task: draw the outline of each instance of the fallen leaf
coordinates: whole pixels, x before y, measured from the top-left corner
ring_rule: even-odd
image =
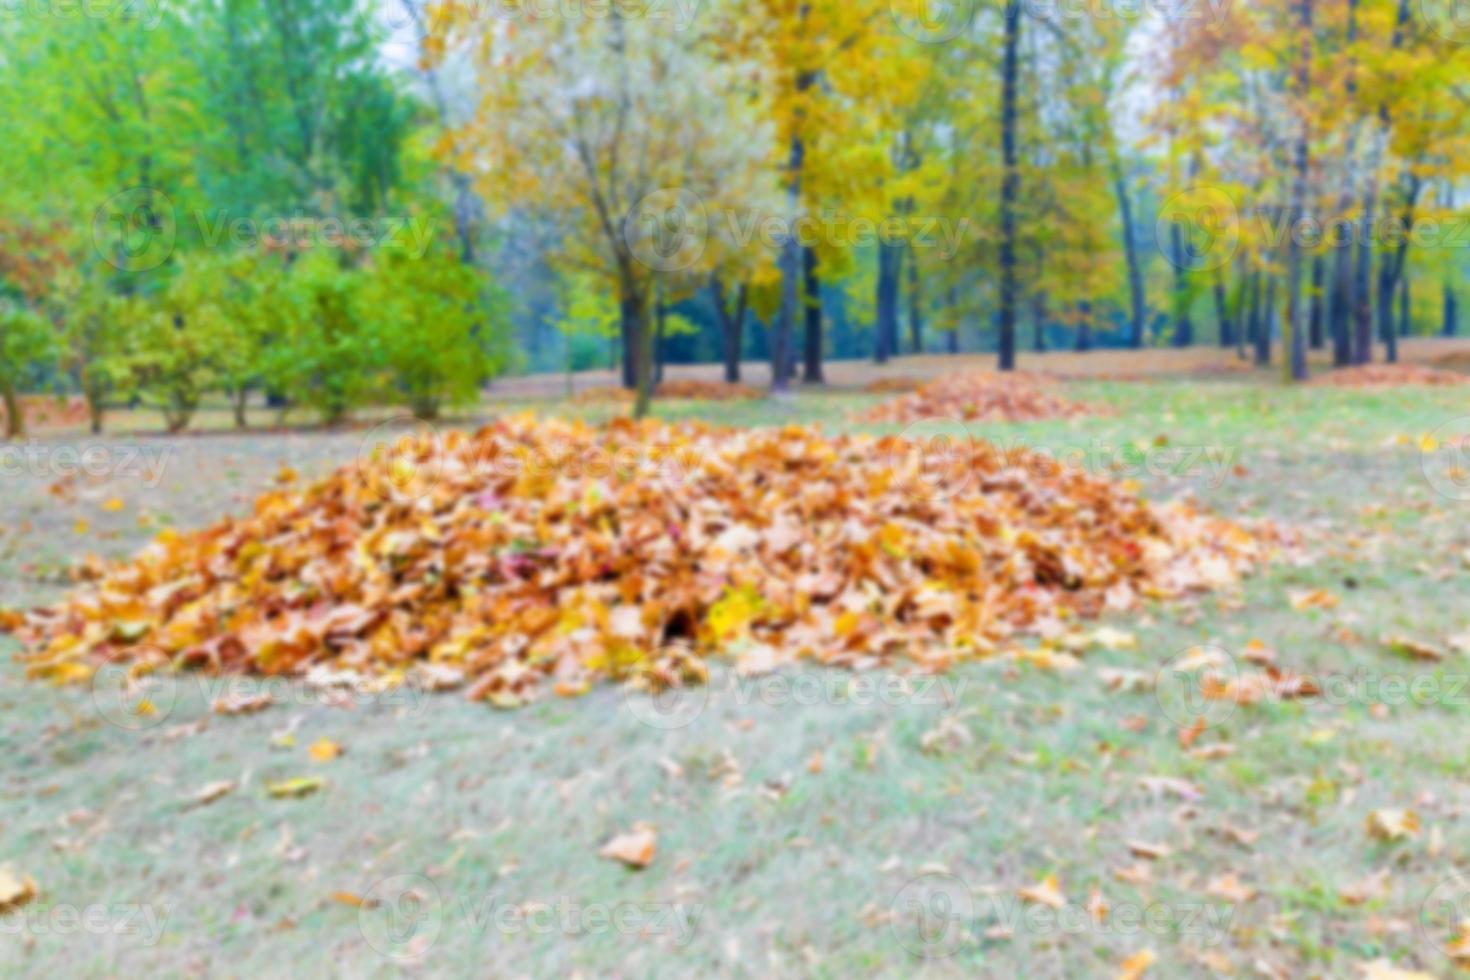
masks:
[[[335,760],[341,755],[343,750],[339,744],[323,737],[311,745],[308,750],[308,754],[316,762],[329,762]]]
[[[1063,908],[1067,904],[1066,896],[1062,893],[1057,875],[1051,874],[1041,880],[1037,884],[1023,887],[1018,890],[1018,895],[1023,900],[1057,909]]]
[[[254,695],[243,693],[233,693],[221,696],[212,703],[212,709],[215,714],[231,716],[254,713],[263,710],[273,702],[273,698],[269,691]]]
[[[269,783],[265,786],[271,798],[298,798],[310,795],[323,788],[325,781],[319,777],[298,777]]]
[[[24,906],[36,898],[38,891],[35,881],[28,875],[17,875],[9,865],[0,866],[0,914],[7,914]]]
[[[1124,960],[1120,965],[1116,980],[1140,980],[1156,960],[1156,954],[1150,949],[1144,949]]]
[[[237,785],[234,780],[222,780],[206,784],[189,799],[194,806],[204,806],[216,801],[234,791]]]
[[[1206,893],[1234,904],[1243,904],[1255,897],[1256,891],[1242,883],[1235,873],[1228,873],[1211,879],[1206,888]]]
[[[1404,809],[1380,809],[1369,812],[1366,822],[1367,833],[1374,839],[1389,842],[1416,836],[1420,829],[1419,817],[1412,810]]]
[[[1400,635],[1386,635],[1381,638],[1381,643],[1391,651],[1414,659],[1431,662],[1436,662],[1445,659],[1446,653],[1441,649],[1430,644]]]
[[[653,829],[645,825],[640,825],[630,832],[617,835],[599,851],[601,857],[619,861],[633,868],[645,868],[654,860],[656,853],[656,835]]]

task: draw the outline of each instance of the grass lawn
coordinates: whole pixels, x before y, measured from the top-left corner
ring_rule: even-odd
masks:
[[[1232,590],[1110,621],[1138,643],[1086,650],[1077,669],[1056,670],[1005,659],[970,663],[941,678],[896,678],[807,669],[749,682],[718,674],[711,687],[656,701],[610,688],[505,713],[451,694],[388,696],[343,707],[304,692],[261,714],[223,718],[209,713],[210,686],[190,680],[169,688],[153,716],[121,725],[105,696],[28,682],[0,644],[0,728],[5,747],[0,862],[35,878],[40,898],[0,921],[0,975],[255,974],[286,961],[338,975],[954,975],[1075,977],[1111,974],[1144,949],[1156,955],[1152,975],[1354,976],[1376,958],[1446,976],[1460,909],[1470,914],[1470,825],[1470,663],[1446,639],[1470,630],[1470,498],[1423,465],[1420,437],[1470,413],[1470,390],[1291,390],[1261,377],[1068,382],[1067,395],[1112,406],[1116,415],[1063,422],[971,427],[999,444],[1044,447],[1139,484],[1157,500],[1190,493],[1226,516],[1273,519],[1302,531],[1303,551]],[[66,568],[86,552],[126,557],[164,527],[191,528],[243,507],[287,465],[307,477],[353,460],[365,436],[362,431],[40,438],[46,461],[62,447],[106,446],[108,475],[60,480],[48,466],[6,471],[0,503],[0,608],[46,603],[64,594]],[[1323,697],[1212,709],[1210,728],[1181,745],[1178,696],[1164,667],[1204,643],[1242,665],[1264,644],[1281,667],[1316,679]],[[658,413],[738,425],[816,423],[833,433],[882,396],[801,393],[789,403],[660,404]],[[601,845],[642,821],[657,827],[658,857],[641,872],[598,857]],[[1392,841],[1368,833],[1370,814],[1411,809],[1419,829]],[[1379,641],[1397,633],[1445,649],[1442,661],[1409,658]],[[271,799],[267,783],[318,775],[326,784],[304,798]],[[1017,892],[1055,874],[1060,908],[1022,901]],[[203,805],[190,799],[215,781],[234,781],[233,792]],[[341,758],[317,762],[307,750],[323,738],[343,747]],[[600,415],[608,410],[539,400],[537,410]],[[1310,589],[1338,599],[1298,609]],[[1136,671],[1115,691],[1108,670]]]

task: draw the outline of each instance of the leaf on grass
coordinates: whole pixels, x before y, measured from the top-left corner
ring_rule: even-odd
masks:
[[[8,865],[0,866],[0,914],[7,914],[24,906],[36,898],[38,891],[35,881],[28,875],[18,874]]]
[[[196,792],[189,800],[195,806],[204,806],[216,801],[234,791],[237,785],[234,780],[222,780],[209,783]]]
[[[329,739],[322,738],[311,745],[308,750],[310,757],[316,762],[329,762],[338,758],[343,752],[342,747],[337,743]]]
[[[1382,958],[1360,965],[1360,970],[1365,980],[1439,980],[1434,975],[1423,971],[1408,970],[1397,967],[1389,960]]]
[[[1324,589],[1290,590],[1288,596],[1292,608],[1297,611],[1305,611],[1311,609],[1336,609],[1340,604],[1340,597]]]
[[[657,846],[656,835],[652,827],[645,825],[638,825],[630,832],[618,835],[608,842],[599,852],[601,857],[621,862],[630,867],[639,869],[647,867],[655,858]]]
[[[1026,901],[1056,909],[1061,909],[1066,905],[1067,901],[1061,889],[1057,874],[1050,874],[1034,885],[1021,887],[1018,891],[1019,897]]]
[[[1172,852],[1168,846],[1144,841],[1132,840],[1124,844],[1134,856],[1151,860],[1160,860],[1169,856]]]
[[[212,709],[215,714],[231,716],[255,713],[264,709],[273,703],[273,697],[268,691],[255,695],[236,693],[221,696],[212,703]]]
[[[1371,811],[1366,819],[1366,828],[1370,837],[1380,841],[1391,842],[1416,836],[1420,829],[1420,822],[1416,813],[1408,809],[1396,809],[1390,808]]]
[[[1413,659],[1431,662],[1436,662],[1445,659],[1446,653],[1441,649],[1430,644],[1402,635],[1386,635],[1381,638],[1381,643],[1391,651]]]
[[[1228,873],[1216,877],[1210,880],[1206,888],[1206,893],[1234,904],[1243,904],[1255,897],[1255,890],[1241,882],[1236,874]]]
[[[305,797],[319,791],[325,785],[325,781],[319,777],[298,777],[285,780],[268,783],[266,787],[269,796],[276,799]]]
[[[1116,980],[1140,980],[1156,960],[1156,954],[1150,949],[1144,949],[1125,959],[1120,965]]]

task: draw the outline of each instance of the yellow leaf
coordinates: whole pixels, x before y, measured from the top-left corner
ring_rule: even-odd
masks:
[[[1139,980],[1148,970],[1156,960],[1156,954],[1150,949],[1144,949],[1124,960],[1120,965],[1118,980]]]
[[[1388,842],[1416,836],[1420,829],[1420,821],[1414,811],[1406,809],[1379,809],[1371,812],[1367,817],[1366,826],[1368,834],[1375,839]]]
[[[266,786],[269,796],[273,798],[297,798],[310,795],[321,789],[324,785],[324,780],[318,777],[299,777],[270,783]]]
[[[35,881],[28,875],[18,875],[8,866],[0,866],[0,914],[7,914],[27,904],[35,899],[38,891]]]
[[[1018,890],[1019,897],[1026,901],[1050,907],[1054,909],[1062,909],[1066,904],[1066,899],[1061,890],[1057,875],[1053,874],[1047,876],[1035,885],[1023,887]]]
[[[126,505],[121,498],[113,497],[105,501],[101,506],[104,511],[113,513],[122,511]]]
[[[656,835],[653,829],[646,825],[639,825],[633,831],[616,836],[601,849],[600,856],[621,862],[631,867],[638,868],[647,867],[654,859],[656,852]]]
[[[323,737],[311,745],[308,751],[311,758],[318,762],[329,762],[338,758],[342,752],[341,745]]]

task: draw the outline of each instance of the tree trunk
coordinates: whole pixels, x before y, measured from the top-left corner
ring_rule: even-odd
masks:
[[[748,297],[748,285],[742,283],[736,292],[735,309],[732,315],[727,305],[723,284],[717,275],[712,275],[710,289],[722,331],[722,341],[725,381],[732,384],[740,381],[742,337]]]
[[[1406,268],[1400,278],[1399,297],[1400,311],[1398,325],[1399,337],[1404,338],[1411,336],[1412,332],[1412,325],[1410,285],[1410,279]]]
[[[1353,300],[1354,292],[1352,268],[1353,225],[1346,218],[1356,196],[1357,172],[1357,144],[1361,123],[1355,120],[1349,129],[1343,154],[1344,180],[1337,210],[1339,217],[1335,225],[1341,238],[1332,244],[1333,252],[1332,297],[1330,305],[1329,329],[1333,340],[1333,366],[1343,367],[1353,363]],[[1358,0],[1348,0],[1346,45],[1350,50],[1356,42],[1357,33],[1356,20]],[[1356,105],[1357,96],[1356,63],[1350,60],[1344,82],[1347,105]]]
[[[923,324],[921,279],[916,252],[911,244],[908,249],[907,274],[909,309],[909,322],[912,354],[923,354]]]
[[[1289,366],[1290,379],[1299,382],[1307,380],[1308,318],[1307,304],[1303,286],[1303,261],[1302,246],[1296,233],[1304,215],[1309,154],[1309,132],[1308,113],[1303,112],[1294,152],[1294,170],[1291,197],[1289,228],[1291,232],[1288,250],[1287,285],[1288,319],[1290,333]],[[1300,34],[1296,70],[1296,96],[1304,105],[1309,93],[1310,79],[1309,72],[1312,49],[1312,0],[1300,0]]]
[[[637,356],[639,321],[641,313],[634,298],[628,293],[628,287],[622,286],[620,298],[620,330],[622,342],[622,384],[625,389],[636,391],[638,387],[637,368]]]
[[[794,234],[787,236],[782,249],[782,295],[779,313],[772,331],[770,350],[772,380],[771,394],[782,395],[789,391],[792,345],[792,339],[798,315],[802,307],[801,297],[804,291],[802,269],[801,248]],[[788,210],[793,222],[799,213],[804,153],[803,142],[798,136],[791,140],[788,168],[787,201]]]
[[[879,267],[877,280],[875,338],[875,362],[881,364],[886,363],[894,353],[898,334],[899,267],[902,261],[902,246],[881,241],[877,247]]]
[[[244,429],[248,427],[247,410],[247,404],[249,388],[241,384],[234,393],[232,403],[235,428]]]
[[[1018,47],[1021,29],[1021,4],[1012,2],[1004,6],[1004,52],[1002,64],[1001,131],[1003,172],[1000,191],[999,310],[998,365],[1001,371],[1012,371],[1015,366],[1015,339],[1017,289],[1016,274],[1016,221],[1015,208],[1019,192],[1019,176],[1017,154],[1017,125]]]
[[[823,316],[817,255],[813,247],[803,247],[805,307],[805,322],[803,382],[809,384],[825,384],[823,370]]]
[[[1276,290],[1277,280],[1275,274],[1269,274],[1259,329],[1255,336],[1256,349],[1255,354],[1256,365],[1267,365],[1271,364],[1272,348],[1272,334],[1276,319]]]
[[[661,296],[657,301],[656,308],[656,336],[654,385],[661,384],[664,379],[666,356],[666,324],[667,308]]]
[[[1092,309],[1090,301],[1083,300],[1078,305],[1079,321],[1077,331],[1075,347],[1076,352],[1086,352],[1091,350],[1093,346],[1092,326]]]
[[[1214,271],[1214,280],[1213,289],[1218,325],[1218,337],[1220,346],[1227,349],[1234,345],[1234,332],[1231,320],[1227,289],[1225,284],[1223,266],[1217,266]]]
[[[1443,285],[1442,335],[1446,337],[1452,337],[1457,335],[1458,325],[1458,318],[1457,297],[1452,285],[1447,280]]]
[[[626,339],[625,350],[632,352],[632,359],[635,399],[633,417],[638,420],[647,416],[652,398],[653,380],[653,331],[648,321],[648,308],[647,299],[637,281],[626,271],[620,278],[620,305]]]
[[[1044,293],[1037,291],[1032,294],[1032,313],[1034,337],[1033,342],[1034,350],[1038,353],[1043,353],[1047,350],[1046,337],[1046,326],[1047,320],[1046,297]]]
[[[1326,295],[1324,289],[1325,271],[1325,258],[1319,254],[1314,258],[1312,270],[1312,289],[1309,324],[1309,343],[1312,350],[1322,350],[1325,346]]]
[[[1374,230],[1373,225],[1378,193],[1378,173],[1391,125],[1391,119],[1386,102],[1380,102],[1378,121],[1370,139],[1369,159],[1366,168],[1355,277],[1355,361],[1360,364],[1372,362],[1372,306],[1371,273]],[[1410,7],[1409,0],[1399,0],[1395,26],[1390,49],[1396,51],[1401,47]]]
[[[1188,291],[1187,266],[1189,261],[1183,239],[1182,231],[1178,222],[1172,222],[1170,228],[1170,239],[1174,270],[1174,290],[1173,309],[1174,321],[1173,345],[1177,347],[1185,347],[1193,344],[1193,327],[1190,308],[1191,303]]]
[[[1262,274],[1260,270],[1252,270],[1251,279],[1247,328],[1240,339],[1242,344],[1248,341],[1257,348],[1259,347],[1259,335],[1262,329],[1263,318],[1261,308],[1262,295],[1261,290],[1261,282]],[[1245,352],[1243,348],[1238,352],[1243,356]]]
[[[1126,184],[1119,166],[1114,162],[1114,188],[1119,207],[1130,297],[1130,331],[1128,339],[1129,347],[1142,348],[1146,319],[1146,302],[1142,272],[1139,259],[1131,205]]]
[[[25,429],[23,409],[14,384],[6,383],[0,386],[0,399],[3,399],[6,415],[6,432],[7,438],[19,438],[25,436]]]

